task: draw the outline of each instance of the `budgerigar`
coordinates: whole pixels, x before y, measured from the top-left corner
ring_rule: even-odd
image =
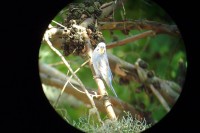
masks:
[[[107,85],[112,91],[116,97],[118,97],[112,85],[112,78],[113,78],[109,64],[106,51],[106,46],[104,42],[100,42],[96,47],[93,52],[92,55],[92,60],[94,69],[96,76],[101,78],[105,81]]]

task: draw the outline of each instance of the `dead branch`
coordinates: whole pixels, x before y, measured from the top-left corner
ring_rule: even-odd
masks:
[[[169,112],[170,110],[170,108],[168,104],[162,96],[155,88],[153,85],[150,85],[149,87],[154,94],[163,106],[166,111]]]
[[[72,84],[78,88],[80,88],[80,87],[79,83],[75,80],[68,77],[67,76],[56,69],[46,64],[40,62],[39,65],[40,76],[42,83],[44,83],[46,85],[53,86],[57,88],[58,89],[62,90],[63,87],[66,81],[66,80],[70,79],[70,81]],[[146,116],[146,114],[138,111],[131,105],[120,100],[115,98],[116,97],[110,97],[109,99],[111,100],[113,107],[114,110],[117,116],[118,116],[123,113],[121,106],[122,103],[126,111],[130,111],[133,116],[136,115],[136,114],[141,116],[142,117]],[[86,95],[80,91],[75,90],[70,84],[67,84],[66,88],[64,91],[64,92],[73,96],[77,99],[88,105],[90,105],[90,102]],[[106,109],[104,107],[103,102],[98,99],[94,99],[95,104],[97,108],[100,112],[107,113]],[[88,91],[90,95],[94,95],[94,89],[86,88]],[[120,103],[118,102],[121,102],[121,105]],[[151,119],[150,117],[149,119]]]
[[[112,2],[106,3],[103,4],[100,8],[102,11],[102,13],[100,17],[98,18],[102,19],[103,17],[103,19],[110,16],[111,14],[112,16],[112,14],[115,9],[117,5],[113,0]]]
[[[133,36],[120,41],[109,43],[107,47],[109,49],[114,47],[117,46],[125,45],[126,44],[146,37],[149,36],[157,34],[167,34],[171,35],[180,36],[180,33],[176,25],[171,25],[163,24],[158,22],[145,20],[135,20],[135,21],[113,22],[99,22],[99,26],[98,24],[100,30],[125,30],[123,29],[130,30],[136,29],[143,30],[151,30],[140,34],[136,35]],[[50,32],[50,41],[52,42],[53,46],[59,49],[61,49],[61,47],[62,39],[59,38],[63,36],[67,36],[70,34],[70,30],[68,29],[60,29],[51,27],[49,28]],[[94,18],[89,18],[80,24],[80,25],[84,27],[86,27],[92,23],[94,22]]]
[[[150,36],[155,35],[155,32],[150,30],[151,31],[148,31],[135,35],[122,40],[114,42],[109,43],[106,47],[108,49],[113,48],[118,46],[122,46],[128,43],[133,42],[142,38],[144,38]]]
[[[148,86],[152,84],[164,98],[170,106],[174,105],[181,91],[181,87],[177,84],[171,81],[161,79],[155,76],[156,75],[152,73],[152,71],[147,69],[148,64],[143,61],[140,59],[139,58],[135,64],[135,65],[129,63],[113,55],[109,54],[108,53],[108,57],[110,64],[111,70],[117,75],[129,81],[135,80],[133,81],[143,84],[148,87]]]
[[[99,22],[99,29],[102,30],[135,30],[133,29],[142,30],[151,30],[155,32],[157,34],[167,34],[175,36],[180,36],[180,33],[176,25],[172,25],[164,24],[159,22],[146,20],[134,20],[136,21],[131,21],[115,22]]]
[[[69,83],[73,86],[72,87],[76,89],[76,87],[71,84],[70,80],[72,79],[73,75],[71,75],[63,87],[63,88],[57,99],[57,101],[55,103],[55,107],[56,107],[58,103],[60,98],[64,91],[68,83]],[[79,71],[81,67],[85,65],[85,64],[89,62],[89,60],[88,60],[82,64],[76,71],[74,71],[75,74]],[[78,90],[78,89],[77,88],[77,90]]]

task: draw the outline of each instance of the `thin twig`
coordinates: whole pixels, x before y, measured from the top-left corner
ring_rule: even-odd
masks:
[[[81,93],[85,94],[85,92],[81,91],[70,82],[68,83],[77,91]],[[90,93],[90,95],[92,98],[97,97],[101,97],[103,95],[94,94],[94,95]]]
[[[70,81],[73,76],[74,75],[71,75],[63,87],[63,88],[60,93],[54,105],[56,107],[57,107],[59,100],[63,93],[67,85]],[[86,61],[77,69],[76,70],[74,73],[76,74],[80,69],[82,67],[87,63],[88,63],[90,59],[89,59]],[[85,93],[83,91],[77,90],[78,91],[82,93]],[[75,87],[74,86],[74,88],[75,88]]]
[[[64,28],[68,28],[67,27],[53,20],[51,21],[53,22],[60,26]]]
[[[76,90],[81,93],[84,93],[85,95],[85,92],[81,91],[76,87],[69,81],[69,84]]]
[[[112,14],[110,13],[114,13],[112,12],[116,9],[117,5],[116,7],[117,4],[113,1],[112,2],[106,3],[103,4],[100,8],[102,11],[101,16],[98,18],[102,19],[100,18],[105,19],[107,17],[108,17]]]
[[[123,1],[121,1],[122,6],[123,10],[123,15],[126,16],[126,12]]]
[[[68,76],[69,72],[69,70],[68,70],[66,75]]]
[[[55,66],[64,64],[61,60],[60,62],[55,62],[57,63],[48,64],[51,66]]]
[[[151,85],[149,86],[151,90],[158,99],[166,111],[169,112],[170,111],[170,107],[169,106],[165,100],[159,92],[155,89],[153,85]]]
[[[143,38],[154,35],[156,33],[154,31],[150,30],[151,31],[147,31],[133,36],[128,38],[124,39],[123,40],[110,43],[105,47],[108,49],[113,48],[118,46],[122,46],[126,44],[140,39]]]

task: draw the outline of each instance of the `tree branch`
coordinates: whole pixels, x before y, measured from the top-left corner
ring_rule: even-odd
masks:
[[[146,20],[134,20],[136,21],[131,21],[115,22],[99,22],[99,29],[102,30],[132,30],[136,29],[143,30],[152,30],[157,34],[167,34],[175,36],[180,36],[180,33],[176,25],[172,25],[164,24],[159,22]]]
[[[169,112],[170,110],[170,108],[168,104],[158,91],[155,89],[153,85],[150,85],[149,87],[154,94],[163,106],[166,111]]]
[[[154,35],[155,33],[156,32],[149,30],[151,31],[148,31],[135,35],[122,40],[114,42],[109,43],[106,47],[108,49],[110,49],[118,46],[122,46],[128,43],[133,42],[142,38],[143,38]]]
[[[113,12],[117,5],[113,0],[112,2],[106,3],[103,4],[100,8],[102,11],[102,13],[100,17],[98,18],[103,19],[104,19],[110,16]]]
[[[156,75],[152,73],[152,71],[147,69],[148,64],[143,61],[140,59],[139,58],[135,64],[135,65],[129,63],[113,55],[109,54],[108,53],[108,57],[110,64],[111,70],[117,75],[126,80],[131,81],[133,80],[144,85],[151,90],[148,86],[152,84],[164,98],[170,106],[174,105],[181,91],[181,87],[177,84],[171,81],[161,79],[155,76]]]
[[[71,77],[67,77],[67,76],[56,69],[46,64],[39,62],[39,68],[41,81],[46,85],[53,86],[57,88],[58,89],[62,90],[63,87],[66,81],[70,79],[70,81],[76,88],[80,88],[80,86],[76,80],[72,79],[69,78]],[[125,110],[130,112],[133,116],[137,114],[138,115],[141,117],[148,116],[147,115],[144,111],[143,113],[138,111],[131,105],[120,100],[115,98],[116,97],[110,97],[111,103],[112,101],[113,108],[117,116],[118,116],[123,113],[123,110],[121,108],[121,104],[123,104]],[[67,84],[66,88],[64,91],[64,92],[73,96],[77,99],[81,101],[86,104],[90,104],[90,102],[86,95],[80,91],[75,90],[70,84]],[[104,107],[103,102],[98,99],[94,99],[95,104],[98,110],[104,113],[107,113],[106,109]],[[88,91],[90,95],[94,95],[93,89],[86,88]],[[147,119],[151,119],[149,116],[149,118],[147,117]]]

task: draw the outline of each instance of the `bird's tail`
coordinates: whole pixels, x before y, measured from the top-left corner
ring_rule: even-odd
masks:
[[[116,98],[118,98],[118,97],[111,83],[110,87],[111,91],[112,91]]]

